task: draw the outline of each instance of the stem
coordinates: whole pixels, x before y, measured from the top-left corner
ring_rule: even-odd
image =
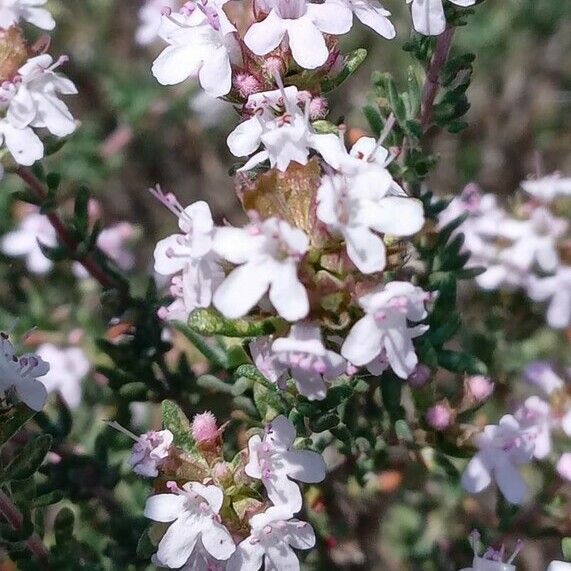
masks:
[[[423,88],[422,99],[421,124],[424,132],[426,132],[430,126],[432,118],[434,103],[440,87],[439,82],[439,74],[447,60],[450,50],[455,31],[455,27],[447,27],[445,31],[438,37],[432,59],[428,67],[426,75],[426,80]]]
[[[7,495],[0,490],[0,512],[12,527],[17,530],[22,527],[24,518],[18,509]],[[49,561],[49,552],[38,535],[34,532],[25,542],[30,552],[38,559],[41,569],[48,571],[50,570]]]
[[[86,270],[94,279],[98,281],[103,288],[108,289],[117,287],[117,283],[93,258],[88,255],[82,255],[75,258]],[[78,243],[68,230],[65,225],[56,212],[49,212],[46,215],[56,232],[59,240],[75,257],[79,246]],[[42,200],[47,199],[47,193],[42,184],[29,169],[19,166],[15,172],[30,189]]]

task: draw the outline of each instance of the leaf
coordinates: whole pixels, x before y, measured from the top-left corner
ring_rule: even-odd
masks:
[[[172,326],[179,331],[192,342],[195,347],[213,364],[216,366],[226,370],[229,369],[229,363],[227,354],[221,347],[212,345],[202,336],[182,322],[173,321]]]
[[[474,356],[461,352],[457,352],[449,350],[441,350],[438,354],[438,362],[440,366],[452,372],[472,374],[487,374],[487,368],[485,364]]]
[[[381,115],[377,109],[371,105],[368,105],[363,108],[363,112],[366,118],[375,137],[379,137],[383,129],[384,125],[384,121]]]
[[[562,549],[563,557],[566,561],[570,561],[571,563],[571,537],[567,537],[562,539]]]
[[[400,419],[395,422],[395,432],[399,440],[411,443],[414,441],[414,438],[411,430],[405,420]]]
[[[214,309],[196,309],[190,316],[187,323],[190,328],[201,335],[208,336],[220,335],[228,337],[255,337],[274,333],[276,329],[275,323],[276,319],[269,319],[256,321],[248,319],[227,319]]]
[[[360,67],[367,57],[367,50],[360,48],[348,54],[345,58],[345,66],[337,76],[333,78],[329,78],[321,82],[321,88],[324,93],[327,93],[337,88],[355,72]]]
[[[19,404],[15,408],[11,417],[0,424],[0,447],[4,444],[18,432],[26,422],[35,416],[36,412],[29,408],[23,404]]]
[[[192,436],[191,425],[187,417],[175,402],[168,400],[163,400],[161,405],[163,424],[163,428],[172,431],[174,438],[174,443],[185,451],[190,453],[194,452],[196,444]]]
[[[0,477],[3,481],[8,482],[14,480],[25,480],[31,477],[37,472],[50,448],[53,440],[51,435],[47,434],[40,434],[27,443],[13,459],[4,470]]]
[[[388,412],[392,422],[394,422],[405,417],[404,410],[401,404],[401,400],[403,381],[391,373],[389,373],[382,376],[380,384],[383,401],[383,403]]]
[[[154,545],[149,534],[149,529],[146,529],[142,534],[137,544],[136,551],[137,558],[139,559],[148,561],[155,552],[156,550],[156,545]]]
[[[75,520],[75,516],[72,510],[64,506],[58,513],[55,519],[54,526],[54,533],[57,545],[65,545],[71,543],[73,540],[73,532]]]
[[[272,390],[264,385],[256,383],[253,388],[254,402],[262,419],[266,421],[270,421],[280,414],[284,414],[287,412],[284,403],[279,394],[276,390]]]
[[[32,499],[30,507],[33,508],[37,508],[44,507],[58,503],[64,499],[65,495],[62,491],[58,490],[52,490],[54,491],[35,497],[37,498]]]
[[[336,427],[340,424],[340,420],[337,414],[333,413],[328,413],[310,422],[310,427],[313,432],[318,433],[330,430]]]

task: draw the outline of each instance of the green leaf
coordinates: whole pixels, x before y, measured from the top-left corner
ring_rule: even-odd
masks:
[[[19,404],[14,409],[11,417],[0,424],[0,447],[4,444],[18,432],[27,421],[34,417],[34,415],[37,413],[23,404]]]
[[[327,93],[337,88],[355,72],[360,67],[367,57],[367,50],[360,48],[348,54],[345,58],[345,65],[341,71],[336,77],[327,79],[321,82],[321,88],[324,93]]]
[[[188,338],[198,350],[214,365],[226,370],[230,369],[227,353],[220,347],[209,343],[209,341],[182,322],[173,321],[172,326]]]
[[[71,543],[73,540],[73,532],[75,520],[75,516],[72,510],[64,506],[58,513],[55,519],[54,526],[54,533],[57,545],[65,545]]]
[[[440,366],[452,372],[472,374],[487,374],[487,368],[485,364],[474,356],[462,352],[458,352],[447,350],[441,350],[438,354],[438,361]]]
[[[318,120],[311,123],[316,133],[321,134],[338,134],[339,130],[338,126],[331,122],[326,120]]]
[[[192,453],[195,449],[195,442],[192,436],[191,427],[189,420],[180,408],[175,402],[168,400],[164,400],[161,404],[163,424],[164,429],[170,430],[173,434],[175,444],[187,452]]]
[[[206,336],[211,336],[220,335],[228,337],[255,337],[274,333],[280,320],[275,318],[255,321],[248,319],[227,319],[214,309],[198,309],[191,314],[188,321],[188,327],[200,334]]]
[[[389,373],[382,376],[380,384],[383,403],[388,412],[392,422],[396,423],[400,419],[404,418],[405,413],[401,403],[403,381],[391,373]]]
[[[254,401],[261,418],[266,421],[270,421],[280,414],[286,414],[286,407],[278,392],[258,383],[253,386]]]
[[[310,427],[313,432],[318,433],[330,430],[336,427],[340,424],[340,420],[337,414],[333,413],[328,413],[310,422]]]
[[[149,533],[150,529],[146,529],[141,536],[137,544],[136,551],[137,558],[139,559],[148,561],[155,552],[156,550],[156,545],[154,545],[150,537]]]
[[[65,495],[61,490],[55,490],[50,492],[36,497],[37,498],[32,499],[30,507],[33,508],[39,508],[44,507],[58,503],[64,499]]]
[[[567,537],[562,539],[562,548],[563,558],[567,561],[571,561],[571,537]]]
[[[197,378],[197,384],[201,387],[205,389],[226,394],[233,394],[233,386],[223,381],[217,377],[213,375],[209,374],[204,374]]]
[[[7,466],[0,477],[3,481],[7,482],[15,480],[25,480],[31,477],[37,472],[50,448],[52,443],[52,436],[48,434],[39,434],[25,445]]]
[[[395,424],[395,432],[399,440],[411,443],[414,441],[413,433],[408,425],[404,419],[398,419]]]
[[[366,118],[375,137],[379,137],[383,129],[384,125],[384,121],[381,115],[377,109],[371,105],[368,105],[363,108],[363,112]]]

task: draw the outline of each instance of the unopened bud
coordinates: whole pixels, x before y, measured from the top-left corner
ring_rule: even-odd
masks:
[[[427,412],[426,419],[429,426],[438,431],[443,431],[451,425],[453,421],[453,413],[447,401],[443,401],[431,407]]]
[[[480,375],[472,376],[466,379],[465,384],[465,392],[472,400],[478,403],[483,401],[489,397],[493,392],[494,388],[494,384],[488,377]]]
[[[421,388],[426,385],[429,380],[431,376],[431,372],[430,368],[423,364],[418,364],[410,375],[407,380],[408,384],[413,388]]]
[[[195,415],[192,421],[192,435],[197,444],[207,446],[216,442],[219,436],[219,431],[216,419],[213,413],[209,411]]]

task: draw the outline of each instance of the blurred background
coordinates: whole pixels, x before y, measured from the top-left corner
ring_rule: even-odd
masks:
[[[63,175],[62,202],[81,184],[86,184],[101,203],[105,225],[125,220],[139,227],[135,252],[141,280],[151,270],[152,251],[157,240],[173,230],[175,223],[170,214],[156,203],[146,189],[159,182],[166,191],[174,192],[184,205],[198,199],[208,200],[218,221],[225,218],[237,223],[242,216],[228,172],[234,161],[224,142],[239,118],[231,105],[205,97],[192,82],[170,88],[159,86],[150,73],[151,63],[162,48],[161,41],[142,47],[135,40],[142,0],[50,0],[49,6],[58,23],[50,50],[53,55],[68,54],[72,60],[62,69],[78,86],[79,95],[67,100],[81,126],[62,150],[45,161]],[[467,95],[472,105],[468,115],[469,127],[458,135],[432,132],[428,142],[441,159],[428,184],[440,196],[456,195],[471,180],[509,201],[526,176],[558,171],[571,176],[571,0],[486,0],[454,40],[459,48],[477,53],[473,83]],[[379,475],[376,498],[358,487],[352,490],[342,478],[331,482],[325,493],[335,497],[339,518],[338,544],[331,545],[331,564],[344,569],[361,569],[366,559],[373,570],[441,569],[430,554],[438,544],[454,551],[447,541],[458,541],[457,562],[471,560],[466,545],[467,519],[492,527],[496,521],[490,502],[477,503],[456,488],[422,480],[411,468],[406,474],[398,470]],[[569,348],[559,337],[541,326],[543,318],[531,319],[521,296],[499,299],[494,324],[483,330],[474,315],[474,327],[466,341],[487,364],[502,355],[501,373],[505,382],[533,358],[565,356]],[[47,295],[41,279],[27,279],[22,262],[0,255],[0,316],[5,322],[21,314],[24,299],[29,301],[21,329],[33,324],[54,331],[72,315],[75,325],[88,328],[96,302],[85,305],[86,296],[76,297],[56,286],[66,277],[54,275]],[[357,74],[330,97],[330,120],[343,117],[350,128],[368,129],[361,110],[367,102],[372,71],[391,71],[403,83],[412,58],[401,49],[411,27],[404,0],[386,0],[400,34],[393,43],[368,34],[362,26],[355,26],[343,48],[367,47],[370,55]],[[529,539],[520,568],[525,571],[542,571],[559,550],[556,532],[551,539]],[[15,177],[6,177],[0,184],[0,234],[12,229],[18,212],[8,193],[21,187]],[[479,303],[493,304],[496,293],[476,299],[464,297],[466,314],[478,314]],[[523,534],[534,514],[526,512],[506,541],[512,545],[518,533]],[[243,3],[232,0],[228,9],[239,15]],[[487,416],[494,419],[501,411],[492,407]],[[491,327],[495,333],[494,340],[482,335]],[[85,416],[76,431],[90,424]],[[529,477],[540,488],[539,475]],[[380,534],[376,522],[383,520]]]

